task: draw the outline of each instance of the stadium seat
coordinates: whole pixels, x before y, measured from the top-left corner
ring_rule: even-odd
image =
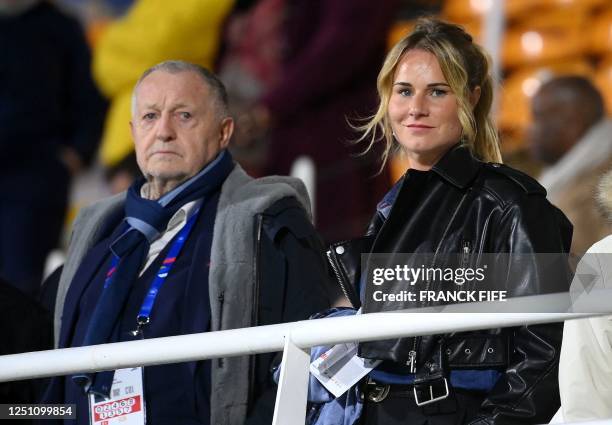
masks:
[[[442,13],[444,18],[454,22],[468,22],[476,18],[480,18],[488,12],[493,5],[493,2],[498,0],[448,0],[444,2]],[[537,6],[542,0],[506,0],[505,11],[507,19],[511,19],[515,16],[526,12]]]
[[[554,30],[569,31],[581,30],[588,25],[590,17],[590,9],[585,7],[559,7],[555,8],[546,8],[538,9],[536,13],[530,13],[517,19],[513,23],[513,27],[525,30],[537,30],[550,31]]]
[[[606,10],[602,13],[595,16],[589,24],[590,39],[589,48],[590,53],[597,54],[604,54],[612,52],[612,8]]]
[[[584,45],[585,41],[578,28],[541,30],[533,29],[518,29],[509,30],[506,34],[503,44],[502,55],[502,60],[503,66],[512,68],[523,65],[530,65],[555,61],[564,61],[579,57],[585,50]]]

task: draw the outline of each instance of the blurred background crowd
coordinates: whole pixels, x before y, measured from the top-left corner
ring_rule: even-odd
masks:
[[[609,232],[591,201],[598,175],[612,166],[612,132],[607,118],[612,110],[612,4],[607,0],[183,0],[0,0],[0,151],[5,159],[0,176],[0,277],[33,296],[38,294],[44,271],[55,269],[48,253],[66,246],[71,222],[80,207],[102,197],[125,190],[138,174],[129,128],[132,87],[143,70],[165,59],[182,59],[208,67],[218,73],[227,85],[238,130],[230,147],[235,159],[254,176],[289,173],[297,158],[308,157],[315,165],[314,205],[317,228],[328,242],[362,235],[377,200],[407,169],[399,152],[386,169],[380,170],[377,152],[361,156],[362,146],[351,144],[358,136],[352,128],[374,112],[376,76],[387,48],[409,31],[418,16],[435,15],[462,25],[491,53],[499,86],[495,109],[505,162],[541,179],[553,202],[561,207],[576,226],[574,252],[581,252]]]
[[[352,128],[374,112],[376,76],[387,49],[413,27],[416,17],[432,14],[462,25],[491,53],[498,84],[496,119],[501,136],[504,161],[540,179],[552,200],[575,223],[573,252],[578,253],[611,232],[592,200],[600,175],[612,167],[612,126],[608,118],[612,109],[612,2],[605,0],[181,0],[0,0],[0,151],[3,161],[0,174],[0,330],[7,340],[0,354],[51,348],[51,321],[46,311],[53,311],[53,289],[41,288],[42,277],[56,269],[68,240],[71,223],[79,208],[102,197],[125,190],[138,174],[129,127],[132,88],[143,70],[166,59],[180,59],[203,65],[218,73],[227,85],[238,129],[230,148],[235,159],[254,176],[290,173],[297,158],[306,157],[315,165],[315,183],[312,189],[316,226],[327,242],[359,236],[364,231],[376,201],[406,170],[406,163],[398,152],[387,168],[381,170],[376,149],[368,155],[359,155],[364,148],[351,143],[359,136]],[[0,385],[0,399],[15,402],[31,400],[36,387],[20,382]],[[12,331],[15,322],[21,323],[21,332]],[[32,300],[38,296],[43,308]]]

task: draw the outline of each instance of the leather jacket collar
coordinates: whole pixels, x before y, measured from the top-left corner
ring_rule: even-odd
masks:
[[[473,156],[469,147],[462,144],[455,144],[431,169],[445,180],[457,187],[461,189],[467,188],[476,177],[481,166],[482,162],[477,159]]]

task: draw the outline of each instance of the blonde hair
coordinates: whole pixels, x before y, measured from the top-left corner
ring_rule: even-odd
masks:
[[[392,90],[394,74],[403,54],[409,50],[418,49],[429,52],[436,56],[443,74],[451,89],[457,98],[458,108],[458,117],[463,130],[462,143],[468,146],[478,159],[488,162],[502,162],[498,135],[490,116],[493,97],[493,83],[489,71],[490,67],[488,57],[482,48],[472,41],[472,37],[459,26],[430,18],[420,18],[413,32],[398,42],[387,55],[377,80],[377,88],[380,101],[376,114],[367,119],[367,123],[353,128],[363,133],[356,142],[369,141],[365,151],[370,151],[377,141],[384,140],[385,148],[381,159],[383,168],[393,150],[397,148],[388,116],[388,106]],[[480,97],[474,108],[470,102],[470,96],[476,87],[480,87]]]

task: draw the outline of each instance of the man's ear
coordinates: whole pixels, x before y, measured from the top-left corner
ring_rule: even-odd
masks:
[[[226,117],[221,121],[220,130],[220,136],[219,145],[221,149],[225,149],[228,145],[234,130],[234,121],[232,117]]]
[[[134,125],[132,120],[130,120],[129,123],[130,131],[132,136],[132,140],[135,141],[134,129]]]
[[[481,94],[481,88],[480,86],[476,86],[472,91],[470,95],[470,99],[469,100],[472,107],[472,110],[476,106],[480,98]]]

